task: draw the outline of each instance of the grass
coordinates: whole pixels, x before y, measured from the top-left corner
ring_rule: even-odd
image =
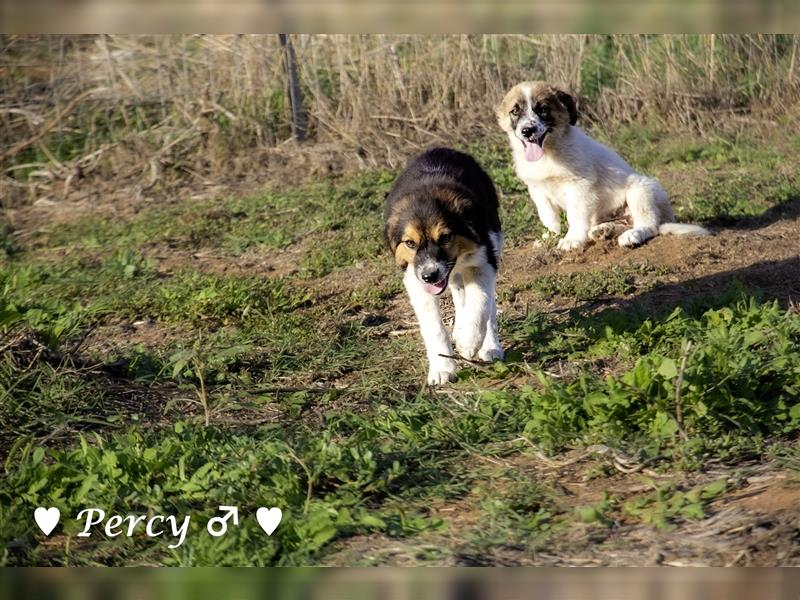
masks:
[[[244,197],[156,206],[117,221],[86,217],[18,242],[10,230],[0,240],[6,256],[0,267],[0,443],[5,478],[0,488],[0,562],[10,565],[56,564],[295,565],[341,562],[350,544],[371,540],[380,549],[346,561],[364,565],[391,559],[380,544],[408,543],[416,564],[451,562],[491,563],[503,551],[531,556],[584,526],[610,532],[620,521],[669,530],[704,517],[739,484],[708,479],[707,466],[771,460],[797,471],[795,440],[800,427],[800,316],[743,285],[717,290],[713,295],[665,301],[656,308],[638,304],[639,294],[655,291],[673,272],[657,263],[637,261],[565,274],[531,272],[500,293],[502,334],[509,360],[490,366],[464,364],[453,390],[435,393],[420,385],[425,370],[413,324],[404,324],[402,288],[381,241],[380,208],[395,173],[372,171],[339,179]],[[641,142],[641,164],[668,180],[684,180],[701,169],[708,177],[677,185],[676,203],[700,220],[738,225],[797,198],[797,181],[774,162],[771,146],[753,139],[692,141],[679,153],[676,142],[648,131],[622,130],[614,144]],[[541,465],[602,446],[659,475],[680,474],[680,478],[630,494],[604,491],[595,502],[571,501]],[[142,535],[80,538],[74,515],[91,505],[110,513],[192,515],[187,541],[177,549]],[[503,148],[487,144],[473,150],[499,185],[509,246],[522,253],[540,231]],[[249,253],[270,260],[292,260],[277,273],[209,268],[191,255],[202,248],[232,266]],[[242,520],[225,537],[212,538],[204,525],[221,504],[239,505]],[[30,517],[35,506],[59,506],[63,522],[46,544]],[[609,486],[617,472],[609,454],[577,472],[598,487]],[[285,518],[271,538],[263,534],[253,516],[258,506],[280,506]],[[167,265],[158,258],[171,253],[186,258]],[[615,299],[621,303],[606,309],[597,299]],[[759,197],[748,203],[744,196],[757,188]],[[549,303],[570,308],[553,312]]]
[[[522,290],[535,290],[544,297],[561,296],[584,301],[609,296],[623,296],[636,292],[647,291],[655,286],[656,278],[665,274],[667,269],[645,263],[631,263],[626,265],[615,265],[602,272],[582,272],[562,274],[552,274],[536,278],[521,286],[513,286],[510,291],[512,295]]]
[[[677,203],[675,213],[679,220],[697,221],[726,226],[741,224],[742,220],[760,215],[767,209],[799,197],[798,181],[785,162],[786,153],[796,142],[793,137],[778,136],[776,144],[766,144],[747,134],[713,134],[705,139],[693,139],[681,133],[670,133],[665,140],[663,131],[646,127],[628,127],[614,133],[614,147],[621,149],[623,155],[637,169],[663,179],[665,175],[669,176],[669,189],[672,200]],[[612,142],[607,133],[600,130],[595,133],[603,141]]]

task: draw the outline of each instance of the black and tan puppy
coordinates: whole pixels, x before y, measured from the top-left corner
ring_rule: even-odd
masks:
[[[456,311],[453,338],[457,352],[467,359],[502,360],[503,352],[498,338],[495,297],[496,275],[502,247],[502,237],[496,192],[492,181],[471,156],[448,148],[434,148],[417,157],[398,178],[385,203],[386,238],[399,268],[404,271],[404,283],[417,318],[425,344],[429,363],[428,384],[436,385],[455,380],[456,365],[452,357],[452,346],[440,314],[439,297],[446,289],[450,289]]]

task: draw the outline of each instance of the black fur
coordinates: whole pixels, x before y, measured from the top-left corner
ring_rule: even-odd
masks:
[[[390,247],[393,251],[400,242],[403,232],[403,224],[415,219],[427,223],[443,220],[454,234],[463,236],[488,249],[487,256],[489,263],[497,267],[495,254],[489,233],[502,231],[498,211],[498,201],[494,185],[490,177],[470,155],[451,149],[439,147],[428,150],[412,160],[398,178],[386,199],[384,214],[386,222],[385,236]],[[398,209],[398,202],[404,198],[413,198],[412,202]],[[459,197],[458,203],[448,200],[451,195]]]
[[[568,111],[570,118],[570,125],[574,125],[577,123],[578,115],[577,107],[574,98],[567,93],[559,90],[557,90],[556,95],[558,99]]]
[[[535,104],[533,111],[545,125],[547,128],[549,130],[553,128],[555,124],[555,118],[552,113],[550,107],[545,103],[540,101]]]

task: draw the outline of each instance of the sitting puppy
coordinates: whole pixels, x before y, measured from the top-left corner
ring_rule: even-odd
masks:
[[[470,156],[447,148],[436,148],[427,151],[411,162],[395,183],[385,202],[385,235],[399,268],[404,271],[404,283],[421,329],[429,362],[428,383],[433,386],[456,380],[456,367],[451,344],[440,314],[439,297],[447,288],[451,290],[456,313],[453,336],[456,349],[462,357],[487,361],[502,360],[503,352],[498,339],[495,297],[496,274],[501,253],[502,238],[496,191],[490,178]]]
[[[527,185],[541,221],[548,230],[557,235],[561,232],[561,212],[566,211],[568,231],[558,244],[560,250],[570,250],[583,247],[589,239],[597,240],[617,235],[620,246],[634,247],[659,234],[708,234],[707,230],[697,225],[674,223],[674,215],[666,193],[657,181],[637,173],[614,151],[590,138],[575,125],[578,115],[574,100],[570,95],[543,82],[523,82],[513,87],[506,95],[497,111],[498,123],[507,134],[511,145],[517,174]]]

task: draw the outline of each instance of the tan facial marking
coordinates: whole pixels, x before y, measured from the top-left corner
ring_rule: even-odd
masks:
[[[395,260],[398,267],[405,269],[409,264],[413,263],[416,252],[405,245],[406,244],[400,243],[395,250]]]
[[[456,235],[450,244],[448,252],[454,259],[477,250],[478,244],[472,240],[463,236]]]
[[[514,106],[518,105],[521,111],[526,110],[527,104],[527,93],[531,84],[527,81],[514,86],[505,96],[498,107],[496,113],[499,125],[506,131],[511,131],[511,112]]]
[[[440,239],[444,236],[450,234],[449,228],[445,224],[441,222],[437,222],[430,227],[428,231],[428,238],[435,243],[438,243]]]
[[[412,222],[407,224],[404,229],[401,241],[394,250],[396,264],[404,270],[408,264],[413,263],[416,252],[416,248],[422,240],[422,234],[416,224]],[[414,248],[408,246],[407,241],[413,242]]]
[[[422,234],[419,227],[414,223],[408,223],[405,228],[401,240],[403,242],[409,240],[413,242],[418,246],[422,239]]]

